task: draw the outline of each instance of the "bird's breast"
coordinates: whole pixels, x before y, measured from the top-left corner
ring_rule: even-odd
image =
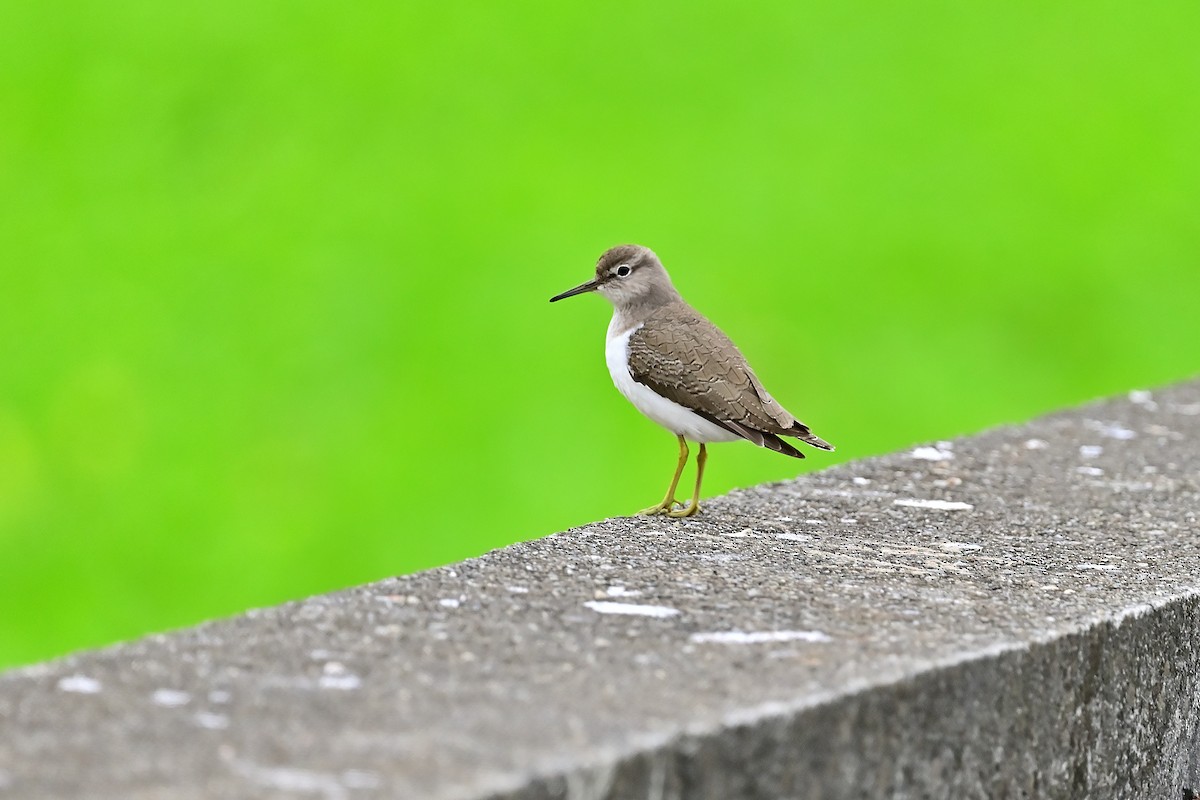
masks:
[[[639,394],[637,387],[647,388],[633,380],[629,367],[629,340],[632,335],[641,326],[635,326],[622,331],[616,331],[616,319],[610,324],[606,340],[605,354],[607,366],[615,386],[623,395],[637,406],[635,395]]]
[[[616,316],[610,324],[606,341],[606,363],[615,386],[640,412],[651,420],[674,433],[696,442],[719,442],[736,440],[738,436],[700,416],[684,406],[660,395],[649,387],[634,380],[629,367],[629,339],[642,326],[638,325],[619,331]]]

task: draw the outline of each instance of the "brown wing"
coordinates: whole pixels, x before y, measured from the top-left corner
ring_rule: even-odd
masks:
[[[629,341],[629,366],[633,378],[662,396],[688,408],[709,420],[754,443],[802,459],[803,453],[779,439],[779,435],[795,436],[825,450],[833,448],[811,433],[766,392],[738,349],[720,330],[690,308],[677,306],[666,309],[632,334]]]

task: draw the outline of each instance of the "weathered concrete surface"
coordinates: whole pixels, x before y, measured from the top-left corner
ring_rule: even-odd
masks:
[[[0,797],[175,798],[297,797],[354,798],[1183,798],[1200,774],[1200,396],[1200,382],[1099,404],[968,439],[850,465],[713,500],[695,521],[612,519],[454,566],[300,602],[0,676]]]

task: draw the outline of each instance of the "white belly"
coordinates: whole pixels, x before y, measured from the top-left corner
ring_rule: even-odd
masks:
[[[658,394],[648,387],[633,380],[628,367],[628,340],[640,325],[620,333],[614,333],[615,316],[606,340],[606,362],[614,383],[619,391],[645,416],[674,433],[692,441],[701,443],[733,441],[740,437],[698,415],[681,405]]]

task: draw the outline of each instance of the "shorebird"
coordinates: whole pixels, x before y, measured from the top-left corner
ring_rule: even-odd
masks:
[[[690,517],[699,511],[699,496],[707,457],[706,444],[743,439],[794,458],[805,458],[804,453],[780,437],[792,437],[819,449],[832,451],[835,447],[812,433],[767,392],[737,347],[726,335],[682,298],[656,254],[642,245],[621,245],[607,250],[598,261],[593,279],[551,298],[550,303],[587,292],[599,292],[615,307],[606,335],[606,362],[616,388],[645,416],[676,435],[679,447],[678,463],[664,500],[637,513],[644,515],[665,514],[672,517]],[[699,443],[696,480],[691,502],[686,505],[674,497],[689,454],[687,442]]]

